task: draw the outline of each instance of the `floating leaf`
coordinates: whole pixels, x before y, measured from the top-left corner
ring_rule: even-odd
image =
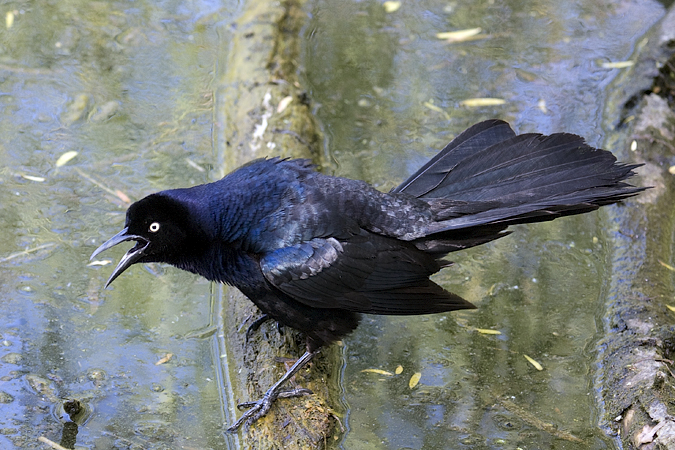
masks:
[[[501,333],[499,330],[487,329],[475,328],[476,331],[482,334],[495,335],[501,335]]]
[[[200,172],[205,172],[205,169],[201,166],[189,158],[185,158],[185,160],[187,163],[189,165]]]
[[[155,365],[160,365],[165,363],[169,361],[173,356],[173,354],[171,353],[167,353],[166,355],[155,363]]]
[[[403,366],[402,365],[398,365],[395,370],[395,374],[397,375],[401,374],[403,370]]]
[[[411,377],[409,381],[409,388],[412,389],[418,384],[420,380],[422,375],[421,372],[415,372]]]
[[[276,112],[279,113],[283,112],[293,100],[293,96],[286,96],[278,104]]]
[[[503,99],[495,98],[470,98],[460,102],[460,105],[470,107],[494,106],[501,105],[505,104],[507,102]]]
[[[438,112],[444,115],[447,120],[451,120],[449,115],[446,111],[430,102],[424,102],[423,105],[424,106],[436,112]]]
[[[6,28],[9,29],[13,26],[14,22],[15,16],[13,11],[8,11],[6,14]]]
[[[674,312],[675,312],[675,306],[673,306],[666,304],[666,307],[670,310]]]
[[[659,259],[658,262],[663,266],[669,270],[674,271],[675,271],[675,267],[672,266],[664,262]]]
[[[634,65],[634,61],[620,61],[616,62],[605,62],[601,64],[601,67],[607,69],[619,69],[626,68],[630,67]]]
[[[107,265],[111,263],[111,260],[95,260],[86,265],[89,267],[98,266],[103,266]]]
[[[365,369],[360,372],[363,372],[374,373],[387,376],[392,376],[394,375],[390,372],[379,369]]]
[[[494,293],[497,286],[496,282],[495,284],[491,285],[487,293],[488,296],[492,296]]]
[[[383,4],[386,13],[392,13],[396,11],[400,8],[402,2],[398,1],[386,1]]]
[[[38,182],[44,182],[46,178],[34,176],[29,175],[21,174],[21,177],[28,180]]]
[[[436,33],[436,38],[441,39],[451,42],[459,42],[464,41],[477,35],[483,30],[479,27],[475,28],[456,31]]]
[[[129,197],[126,194],[119,190],[115,190],[114,192],[116,196],[126,203],[131,203],[131,201]]]
[[[68,163],[71,160],[78,155],[78,151],[68,151],[63,154],[57,159],[56,163],[56,167],[61,167]]]
[[[539,371],[542,371],[543,369],[543,368],[540,363],[535,360],[527,355],[525,354],[523,354],[524,358],[531,364]]]

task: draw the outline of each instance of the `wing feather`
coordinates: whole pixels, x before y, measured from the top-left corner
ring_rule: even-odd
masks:
[[[472,304],[432,282],[428,277],[439,270],[444,263],[418,250],[413,244],[378,235],[362,230],[359,234],[343,240],[332,238],[318,238],[266,254],[260,261],[261,269],[265,277],[273,286],[302,303],[315,308],[338,308],[361,313],[414,315],[473,308]]]

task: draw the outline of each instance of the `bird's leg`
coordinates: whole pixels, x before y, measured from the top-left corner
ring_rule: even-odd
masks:
[[[263,398],[257,401],[245,402],[238,405],[239,409],[250,408],[234,424],[227,429],[228,432],[234,432],[244,423],[249,426],[268,413],[274,401],[278,398],[286,398],[299,396],[307,394],[313,394],[311,390],[304,388],[297,388],[290,390],[282,391],[282,386],[289,380],[317,354],[317,351],[313,352],[306,351],[281,378],[264,394]]]

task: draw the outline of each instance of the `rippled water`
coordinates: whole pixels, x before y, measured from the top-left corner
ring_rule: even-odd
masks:
[[[5,27],[0,31],[0,157],[0,309],[0,447],[35,448],[39,435],[60,442],[65,429],[58,406],[61,399],[78,398],[91,410],[79,425],[76,443],[83,448],[227,448],[218,383],[219,355],[212,337],[213,296],[208,282],[161,265],[135,266],[109,290],[101,290],[112,266],[87,266],[89,255],[98,244],[121,228],[128,203],[156,190],[211,180],[214,73],[226,45],[225,34],[240,6],[235,2],[64,1],[4,4]],[[369,317],[345,342],[344,400],[350,409],[342,448],[612,448],[614,443],[597,429],[595,396],[589,374],[606,274],[602,214],[591,215],[522,228],[499,242],[452,256],[457,264],[438,275],[439,282],[477,304],[478,311],[410,318]],[[591,144],[602,145],[605,90],[617,71],[602,68],[602,62],[626,60],[643,34],[664,12],[655,2],[440,2],[402,2],[398,10],[387,13],[381,1],[315,1],[305,6],[312,16],[306,28],[305,76],[327,135],[329,172],[364,179],[386,190],[408,175],[461,130],[479,120],[496,117],[511,121],[520,132],[565,130],[586,136]],[[436,33],[477,27],[482,28],[477,40],[450,44],[436,38]],[[475,108],[460,106],[461,101],[475,96],[505,99],[504,105]],[[540,372],[525,358],[525,354],[544,366]],[[58,160],[66,152],[78,152],[70,161]],[[122,249],[103,256],[115,262]],[[501,334],[483,334],[482,329],[498,330]]]

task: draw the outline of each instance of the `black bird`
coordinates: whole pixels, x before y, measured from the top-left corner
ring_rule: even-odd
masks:
[[[162,262],[238,288],[267,316],[305,333],[308,350],[259,401],[242,404],[249,409],[228,431],[264,416],[277,398],[306,394],[307,390],[284,391],[281,386],[314,357],[321,347],[342,338],[357,327],[361,314],[420,315],[475,307],[470,303],[429,280],[429,276],[450,264],[442,258],[448,253],[486,243],[505,236],[509,225],[552,220],[562,216],[585,213],[632,196],[645,189],[624,183],[638,165],[620,164],[610,152],[589,147],[579,135],[560,133],[547,136],[536,134],[516,135],[506,122],[491,119],[468,128],[407,180],[387,194],[379,191],[364,182],[316,173],[307,160],[258,159],[238,169],[216,182],[183,189],[166,190],[148,196],[128,207],[124,229],[94,251],[92,257],[124,241],[136,241],[136,245],[124,255],[108,280],[106,287],[134,263]]]

